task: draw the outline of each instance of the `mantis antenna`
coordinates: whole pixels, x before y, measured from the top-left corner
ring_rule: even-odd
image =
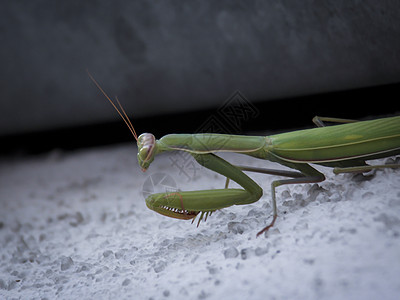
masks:
[[[129,129],[136,141],[138,140],[136,132],[131,122],[124,109],[120,103],[117,97],[115,97],[118,105],[118,108],[116,105],[105,92],[101,87],[99,84],[90,73],[88,70],[86,70],[90,78],[94,83],[97,87],[111,104],[118,113],[125,123]]]

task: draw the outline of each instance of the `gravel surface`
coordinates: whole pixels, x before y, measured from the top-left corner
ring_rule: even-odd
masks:
[[[279,216],[275,226],[266,234],[256,238],[256,233],[271,221],[270,184],[274,176],[249,173],[264,189],[264,196],[253,205],[235,206],[217,211],[198,227],[189,221],[175,220],[160,215],[146,208],[144,196],[152,192],[174,189],[187,190],[223,188],[224,178],[200,167],[190,157],[177,153],[158,156],[146,173],[142,173],[136,162],[136,148],[131,144],[65,153],[55,151],[46,155],[8,160],[2,159],[0,163],[0,299],[269,299],[398,299],[400,292],[400,171],[385,169],[363,175],[334,175],[329,168],[316,167],[326,175],[327,180],[319,184],[306,184],[278,187],[277,192]],[[224,153],[223,157],[238,164],[274,168],[282,168],[269,162],[238,155]]]

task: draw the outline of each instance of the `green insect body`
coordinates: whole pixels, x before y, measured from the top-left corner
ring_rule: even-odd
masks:
[[[158,140],[150,133],[143,133],[138,137],[127,115],[117,99],[118,108],[89,73],[89,76],[114,107],[127,125],[137,142],[138,148],[138,159],[139,165],[143,171],[147,170],[158,154],[171,151],[183,151],[191,154],[199,164],[226,177],[227,181],[225,188],[209,190],[191,191],[184,191],[152,194],[146,198],[146,205],[151,209],[163,215],[179,219],[194,219],[198,216],[198,225],[203,218],[207,218],[213,211],[235,205],[244,205],[258,201],[263,193],[262,188],[243,172],[255,172],[291,178],[272,181],[271,188],[273,218],[269,225],[260,231],[257,236],[266,231],[273,226],[277,217],[277,210],[275,190],[278,186],[286,184],[316,183],[325,180],[325,176],[309,164],[316,164],[334,168],[334,173],[357,172],[364,172],[377,168],[399,168],[400,164],[369,166],[366,161],[400,154],[400,116],[357,122],[358,121],[315,117],[314,121],[320,128],[302,130],[268,136],[250,136],[215,134],[169,134]],[[279,170],[251,167],[235,166],[215,154],[219,152],[233,152],[275,162],[295,170],[296,171]],[[323,120],[347,123],[339,125],[325,127]],[[229,179],[239,184],[242,188],[228,188]]]
[[[169,134],[157,141],[152,134],[144,133],[138,139],[138,160],[142,168],[146,170],[157,154],[168,151],[184,151],[190,153],[198,163],[238,183],[244,189],[224,189],[182,192],[170,194],[166,193],[153,194],[146,199],[146,203],[149,208],[167,216],[182,219],[191,219],[200,214],[199,221],[213,211],[233,205],[241,205],[256,202],[262,195],[262,189],[242,171],[250,171],[292,177],[292,179],[277,180],[272,183],[272,201],[274,213],[274,218],[270,225],[263,229],[259,234],[267,230],[274,224],[277,214],[275,192],[275,188],[283,184],[310,183],[319,182],[325,179],[324,175],[308,164],[312,163],[335,168],[336,173],[346,172],[348,167],[353,171],[364,172],[376,167],[367,165],[365,161],[400,154],[400,117],[386,118],[297,131],[273,135],[268,137],[258,136],[241,136],[218,134]],[[214,154],[218,152],[234,152],[248,155],[258,158],[273,161],[299,171],[295,172],[241,167],[236,167]],[[400,165],[378,166],[396,168]]]

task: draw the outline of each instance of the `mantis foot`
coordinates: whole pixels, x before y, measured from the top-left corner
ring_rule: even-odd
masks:
[[[274,215],[273,218],[272,222],[267,226],[257,233],[256,237],[257,237],[263,233],[268,231],[271,227],[273,227],[275,222],[277,218],[277,215]]]
[[[198,220],[197,226],[198,228],[201,221],[202,220],[204,215],[205,215],[204,221],[206,221],[209,215],[210,216],[211,216],[213,212],[214,211],[202,211]],[[195,219],[195,216],[192,221],[192,225]]]

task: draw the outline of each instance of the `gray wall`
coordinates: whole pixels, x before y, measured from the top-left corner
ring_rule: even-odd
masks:
[[[397,82],[400,78],[400,2],[368,0],[294,1],[262,0],[230,1],[107,1],[103,0],[79,1],[3,1],[0,10],[0,92],[0,135],[96,123],[113,120],[117,115],[88,78],[85,70],[87,67],[111,96],[118,95],[128,112],[137,117],[205,108],[217,107],[236,90],[240,90],[252,101],[258,101]]]

